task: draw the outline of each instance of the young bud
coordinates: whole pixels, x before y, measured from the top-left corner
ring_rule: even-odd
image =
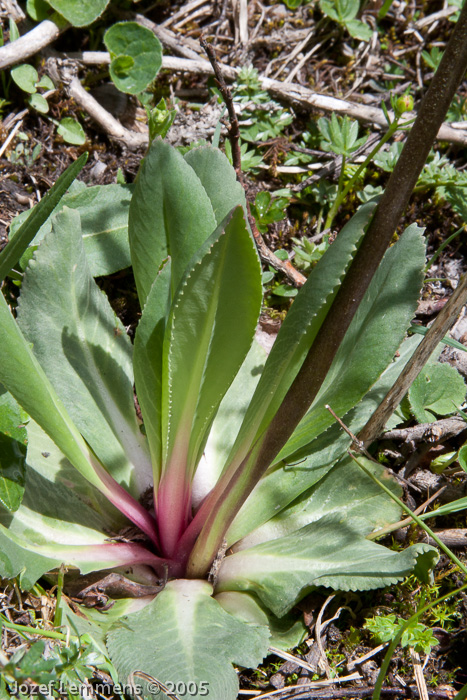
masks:
[[[411,95],[406,94],[400,97],[396,102],[396,109],[399,114],[403,114],[403,113],[412,111],[414,105],[414,101]]]

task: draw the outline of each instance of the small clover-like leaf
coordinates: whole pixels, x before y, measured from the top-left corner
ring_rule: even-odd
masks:
[[[425,366],[409,390],[409,399],[412,411],[418,421],[422,423],[434,422],[437,415],[447,415],[455,412],[457,406],[463,402],[466,392],[466,386],[460,374],[452,367],[444,362]]]
[[[109,3],[109,0],[81,0],[77,3],[76,0],[47,0],[48,3],[69,22],[74,26],[78,27],[87,26],[96,20],[103,12]]]
[[[47,100],[41,95],[37,93],[30,95],[27,100],[28,104],[34,109],[42,114],[46,114],[49,110],[49,106]]]
[[[60,122],[57,128],[57,132],[64,140],[66,142],[73,145],[84,145],[86,138],[84,130],[80,123],[74,119],[69,117],[65,117]]]
[[[104,42],[111,56],[110,75],[117,88],[123,92],[131,94],[143,92],[154,79],[160,69],[162,62],[162,49],[159,41],[152,31],[134,22],[121,22],[115,24],[108,29],[104,36]]]
[[[36,93],[36,86],[38,79],[38,74],[35,68],[28,64],[22,64],[17,66],[11,70],[11,76],[13,80],[22,90],[31,94]]]

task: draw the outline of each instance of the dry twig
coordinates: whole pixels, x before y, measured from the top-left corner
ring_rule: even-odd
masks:
[[[243,186],[243,178],[241,166],[240,133],[239,126],[230,90],[225,83],[224,77],[216,58],[212,47],[203,39],[201,39],[201,44],[208,56],[214,72],[219,89],[226,105],[229,117],[230,127],[228,131],[228,135],[231,146],[233,165],[239,181]],[[267,247],[262,236],[257,227],[247,199],[247,213],[250,226],[252,232],[261,258],[275,269],[286,275],[296,287],[301,287],[306,281],[306,277],[296,270],[290,262],[281,260]]]
[[[364,428],[357,436],[364,444],[369,444],[380,435],[388,419],[392,414],[438,344],[451,327],[467,300],[467,273],[462,279],[451,297],[439,314],[410,359],[396,381]]]

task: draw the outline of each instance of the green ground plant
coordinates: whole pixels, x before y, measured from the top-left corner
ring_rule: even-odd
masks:
[[[157,139],[146,156],[131,196],[129,227],[130,253],[143,314],[132,347],[122,327],[94,283],[84,250],[79,208],[61,207],[30,262],[22,283],[17,324],[3,302],[1,380],[10,393],[2,395],[3,464],[2,575],[18,575],[26,588],[63,560],[85,572],[131,566],[138,582],[149,584],[168,573],[169,583],[146,607],[107,628],[107,649],[122,679],[139,669],[166,683],[174,680],[161,645],[182,644],[173,623],[182,600],[189,602],[194,625],[183,631],[183,646],[191,637],[190,654],[196,649],[197,669],[189,670],[188,657],[176,667],[182,682],[209,683],[215,695],[221,682],[224,697],[236,696],[228,659],[255,667],[271,643],[290,646],[299,641],[303,628],[289,613],[295,602],[317,583],[340,588],[373,588],[400,579],[415,566],[424,577],[436,554],[429,546],[416,545],[397,555],[364,538],[369,531],[399,518],[399,511],[344,457],[348,439],[336,429],[324,403],[331,403],[357,431],[404,364],[412,344],[405,345],[398,362],[390,364],[409,324],[419,292],[425,260],[421,231],[414,225],[386,255],[325,382],[321,394],[274,459],[262,468],[258,458],[268,439],[269,426],[300,367],[375,206],[365,204],[318,263],[287,316],[274,349],[267,360],[255,344],[249,350],[261,305],[261,270],[243,215],[244,197],[233,171],[219,151],[205,146],[184,155]],[[215,623],[229,641],[230,652],[212,668],[211,648],[198,648],[195,640]],[[143,542],[108,541],[108,532],[119,533],[127,517],[144,535]],[[106,623],[134,610],[135,600],[122,600],[103,616]],[[133,408],[132,383],[136,384],[144,425],[142,434]],[[29,414],[27,456],[24,449],[24,415],[13,399]],[[153,488],[155,506],[143,507],[140,499]],[[351,499],[341,488],[351,475],[355,490]],[[210,584],[206,579],[217,556],[222,561]],[[58,516],[65,491],[68,524]],[[397,270],[400,287],[394,296],[392,269]],[[81,629],[70,609],[63,617]],[[137,642],[145,629],[147,654]],[[233,549],[229,556],[217,555],[224,545]],[[387,312],[387,294],[392,298],[392,312]],[[22,240],[20,228],[12,240]],[[153,637],[158,653],[150,651]],[[233,645],[232,629],[239,637]]]
[[[398,521],[404,505],[396,497],[400,490],[379,464],[346,455],[351,440],[335,423],[327,405],[355,432],[362,428],[405,365],[419,339],[404,341],[418,298],[426,261],[422,230],[411,224],[392,247],[386,250],[467,62],[465,9],[415,125],[379,203],[364,203],[321,257],[294,301],[268,358],[253,341],[262,300],[261,267],[245,214],[245,196],[227,159],[217,149],[205,145],[182,154],[158,138],[152,142],[133,187],[76,189],[60,199],[83,163],[82,158],[19,227],[0,257],[0,278],[5,278],[37,234],[42,239],[24,271],[16,316],[0,294],[0,423],[2,453],[0,573],[27,588],[63,565],[86,574],[116,570],[125,584],[146,585],[144,597],[109,595],[95,586],[102,607],[78,617],[61,599],[61,621],[108,653],[122,683],[142,677],[147,695],[152,681],[167,694],[181,685],[194,688],[193,697],[236,698],[238,683],[232,665],[257,666],[271,645],[290,648],[302,637],[303,627],[293,614],[295,603],[317,586],[360,591],[395,583],[413,571],[425,581],[438,555],[434,548],[420,543],[396,553],[370,540],[371,534]],[[94,280],[95,269],[115,270],[130,256],[141,312],[133,343]],[[128,225],[101,230],[100,208],[112,206],[113,217],[129,208]],[[395,632],[393,643],[402,637],[407,622]]]

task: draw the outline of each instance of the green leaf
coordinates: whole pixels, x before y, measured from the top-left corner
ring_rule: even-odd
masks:
[[[266,359],[266,352],[255,340],[243,364],[233,382],[222,400],[212,425],[205,448],[203,457],[198,466],[193,483],[193,504],[196,509],[210,490],[214,487],[218,480],[223,467],[233,445],[258,382]]]
[[[201,147],[192,149],[185,154],[184,159],[191,166],[201,182],[210,200],[217,225],[221,223],[234,207],[241,205],[245,210],[246,206],[245,194],[242,186],[238,181],[234,170],[225,155],[218,149],[208,146]]]
[[[336,240],[317,264],[297,296],[280,330],[267,361],[263,372],[228,461],[237,464],[242,461],[250,447],[265,430],[276,412],[300,368],[311,344],[316,336],[335,295],[339,284],[356,250],[358,241],[363,236],[364,226],[368,223],[375,205],[371,203],[362,207],[340,233]]]
[[[271,290],[275,295],[284,298],[295,298],[298,293],[298,289],[286,284],[282,284],[275,287]]]
[[[111,56],[110,75],[117,88],[123,92],[131,94],[137,94],[144,91],[155,78],[162,64],[162,48],[160,42],[151,30],[135,22],[120,22],[112,25],[106,32],[104,36],[104,43]]]
[[[361,400],[391,361],[401,342],[413,316],[423,278],[422,272],[425,258],[425,245],[421,229],[415,223],[407,228],[397,243],[387,251],[353,320],[315,401],[279,455],[277,459],[286,459],[313,439],[335,421],[325,407],[326,403],[341,417]]]
[[[14,82],[24,91],[32,94],[36,92],[36,84],[39,78],[38,74],[35,68],[28,64],[22,64],[11,69],[11,76]]]
[[[36,93],[31,95],[27,98],[27,103],[34,109],[42,114],[46,114],[49,110],[49,106],[47,100],[40,94]]]
[[[94,281],[87,265],[81,234],[79,212],[66,208],[54,217],[52,230],[43,241],[30,264],[24,279],[18,309],[18,322],[27,340],[33,344],[35,355],[52,383],[74,422],[97,456],[117,481],[138,497],[152,482],[152,472],[143,437],[138,428],[133,398],[132,346],[125,330]]]
[[[110,0],[81,0],[77,3],[76,0],[47,0],[47,2],[71,24],[76,27],[81,27],[89,25],[97,19],[103,12],[107,6]]]
[[[170,259],[157,275],[152,286],[135,333],[134,350],[134,369],[136,390],[143,418],[145,430],[148,440],[154,475],[154,483],[157,488],[162,464],[161,399],[162,401],[162,373],[163,343],[167,320],[170,309],[170,290],[171,276]]]
[[[467,445],[463,445],[460,449],[457,456],[459,463],[463,470],[467,472]]]
[[[57,128],[57,134],[61,136],[65,142],[74,145],[83,145],[86,140],[86,136],[82,126],[77,120],[69,117],[64,117],[60,122]]]
[[[235,700],[238,693],[238,679],[231,663],[246,667],[256,667],[267,653],[269,636],[268,627],[243,622],[230,615],[211,597],[212,589],[208,582],[197,580],[179,580],[170,582],[154,601],[139,612],[124,617],[111,628],[107,636],[107,644],[111,659],[117,669],[121,683],[127,683],[129,674],[137,669],[160,681],[180,695],[188,694],[197,700],[208,697],[226,700]],[[144,681],[135,678],[145,689],[143,697],[152,698]],[[162,692],[158,697],[164,697]]]
[[[319,0],[319,6],[324,15],[336,21],[340,22],[340,17],[337,11],[337,3],[333,0]]]
[[[431,568],[439,556],[435,548],[422,544],[414,545],[399,553],[393,552],[382,546],[364,538],[359,531],[348,523],[345,515],[336,512],[325,516],[290,535],[246,549],[225,558],[221,564],[216,592],[231,590],[254,592],[267,607],[279,617],[285,614],[313,587],[324,586],[339,590],[368,590],[395,584],[411,573],[420,557],[425,567]]]
[[[255,245],[247,229],[242,208],[238,206],[218,228],[197,255],[180,286],[175,297],[164,343],[163,434],[167,435],[167,443],[163,447],[163,456],[167,461],[173,458],[173,450],[177,444],[177,461],[181,460],[183,468],[186,460],[188,473],[192,472],[201,455],[212,420],[219,404],[242,364],[251,344],[260,310],[262,297],[261,270]],[[182,455],[180,443],[184,444]]]
[[[33,209],[26,220],[17,231],[15,236],[0,253],[0,282],[4,279],[20,258],[41,227],[48,218],[87,161],[87,153],[80,156],[58,179],[51,189]]]
[[[285,615],[280,618],[275,616],[261,604],[255,596],[248,593],[233,591],[225,591],[214,596],[215,600],[231,615],[245,622],[269,627],[271,633],[270,646],[284,650],[295,648],[301,643],[307,634],[307,630],[302,619],[297,619],[297,615]]]
[[[78,211],[80,215],[83,241],[88,264],[94,277],[108,275],[131,265],[128,237],[128,213],[133,185],[122,185],[112,184],[100,186],[86,187],[81,182],[82,188],[75,188],[66,194],[54,210],[54,214],[60,212],[65,206]],[[14,239],[20,225],[29,218],[39,205],[32,209],[21,213],[12,222],[10,229],[10,240]],[[49,218],[38,231],[33,244],[38,244],[51,229],[52,223]]]
[[[445,335],[440,342],[441,342],[451,347],[455,348],[464,352],[467,352],[467,347],[455,340]],[[410,329],[409,327],[410,332],[415,333],[425,336],[429,330],[427,327],[421,326],[415,324],[411,324]]]
[[[0,507],[0,576],[7,578],[21,574],[21,585],[29,588],[46,572],[60,565],[75,546],[106,544],[109,532],[117,532],[128,521],[87,480],[80,475],[55,444],[39,427],[34,421],[29,421],[27,428],[28,446],[26,465],[26,488],[21,506],[13,514]],[[88,561],[88,570],[99,569],[95,562],[89,567]]]
[[[2,294],[0,294],[0,381],[10,392],[27,413],[40,424],[53,439],[77,470],[89,481],[97,486],[102,488],[102,483],[91,464],[91,455],[89,450],[30,348],[13,317]]]
[[[16,511],[20,505],[24,494],[25,478],[25,464],[27,435],[24,423],[27,417],[9,393],[0,387],[0,503],[11,512]]]
[[[55,85],[51,79],[48,75],[43,75],[37,83],[36,86],[38,88],[43,88],[47,90],[49,90],[54,89]]]
[[[33,20],[37,22],[41,22],[42,20],[49,19],[52,12],[50,5],[44,0],[27,0],[26,5],[26,9],[28,14]]]
[[[345,22],[345,26],[350,35],[354,38],[364,41],[369,42],[373,36],[373,32],[371,28],[365,23],[359,20],[353,19]]]
[[[121,55],[114,59],[111,64],[111,68],[117,78],[123,78],[127,77],[127,74],[135,64],[134,59],[130,56]]]
[[[446,363],[427,364],[412,384],[408,394],[411,408],[418,421],[422,423],[435,422],[437,415],[446,415],[454,413],[459,405],[463,403],[466,392],[466,387],[463,379],[457,370]]]
[[[364,474],[360,468],[346,456],[330,470],[317,484],[306,490],[293,502],[265,524],[253,531],[235,545],[235,550],[242,550],[257,544],[288,535],[311,523],[329,514],[338,513],[345,519],[345,523],[365,536],[373,530],[382,528],[400,519],[401,511],[398,505],[384,493],[374,481]],[[399,497],[402,490],[378,464],[370,463],[372,471]],[[298,463],[293,469],[299,476],[308,470],[306,463]]]
[[[354,18],[358,13],[360,8],[360,4],[359,0],[335,0],[336,5],[340,20],[340,21],[345,23]]]
[[[32,420],[28,425],[28,443],[26,486],[25,494],[20,508],[13,514],[0,507],[0,576],[10,578],[19,574],[21,585],[29,589],[40,576],[64,563],[77,567],[84,573],[122,566],[133,566],[135,575],[139,576],[139,563],[154,565],[155,557],[141,545],[128,543],[109,542],[109,535],[119,531],[129,523],[117,509],[112,506],[107,499],[80,476],[53,442]]]
[[[170,254],[172,262],[172,294],[174,293],[192,257],[216,227],[216,220],[210,200],[200,180],[193,169],[174,148],[156,138],[152,144],[140,167],[130,207],[129,220],[129,233],[131,257],[139,299],[143,308],[159,268]]]
[[[285,463],[279,463],[274,469],[270,469],[257,485],[237,515],[227,534],[227,542],[230,546],[270,519],[278,515],[281,509],[285,508],[302,494],[313,486],[328,473],[335,462],[343,456],[350,445],[351,440],[338,424],[335,423]],[[342,418],[355,435],[366,423],[395,381],[420,342],[420,338],[412,337],[402,343],[395,362],[391,363],[376,383],[359,404]],[[281,494],[280,505],[277,499],[277,493]]]

